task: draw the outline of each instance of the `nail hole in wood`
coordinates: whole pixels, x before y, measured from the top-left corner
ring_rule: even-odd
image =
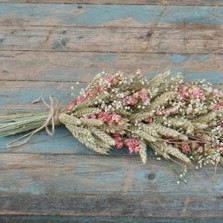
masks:
[[[148,178],[149,180],[153,180],[155,177],[155,173],[150,173],[149,175],[148,173]]]

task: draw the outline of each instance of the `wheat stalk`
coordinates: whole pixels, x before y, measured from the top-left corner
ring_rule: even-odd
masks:
[[[147,159],[147,148],[146,144],[142,141],[140,141],[139,146],[139,154],[141,159],[144,165],[146,163]]]

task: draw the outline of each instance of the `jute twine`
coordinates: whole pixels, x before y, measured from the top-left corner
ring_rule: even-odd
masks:
[[[23,145],[29,141],[32,136],[45,128],[46,132],[50,135],[52,136],[54,134],[55,130],[55,125],[59,125],[60,123],[59,117],[60,111],[59,107],[58,106],[58,101],[56,97],[51,96],[49,97],[50,101],[49,105],[42,96],[41,96],[36,100],[32,101],[33,105],[35,103],[41,102],[49,109],[49,113],[47,118],[43,125],[36,129],[12,141],[6,145],[8,149],[9,148],[16,147]],[[51,129],[48,127],[51,126]]]

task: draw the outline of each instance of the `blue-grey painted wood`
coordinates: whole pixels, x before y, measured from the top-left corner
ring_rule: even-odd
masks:
[[[54,223],[52,222],[61,223],[103,223],[107,222],[112,223],[118,223],[116,222],[126,223],[178,223],[222,223],[222,218],[158,218],[152,217],[148,218],[144,217],[117,217],[105,216],[95,217],[93,216],[89,217],[83,216],[79,217],[71,216],[26,216],[21,215],[21,216],[16,215],[18,216],[12,215],[14,216],[1,216],[0,219],[2,223],[31,223],[35,222],[44,223]]]
[[[222,83],[223,63],[222,64],[223,55],[219,54],[150,54],[144,53],[140,54],[134,53],[116,53],[74,52],[49,52],[5,51],[0,51],[0,80],[22,80],[47,81],[45,82],[53,81],[70,82],[68,81],[88,82],[93,78],[95,74],[104,70],[109,73],[113,73],[120,70],[126,73],[134,73],[139,68],[141,69],[142,73],[150,77],[166,69],[170,69],[174,72],[182,72],[185,76],[186,79],[202,79],[204,78],[213,83]]]
[[[47,97],[52,94],[57,96],[63,107],[71,97],[71,87],[74,86],[73,92],[75,96],[97,72],[105,69],[112,73],[118,70],[133,72],[139,67],[149,78],[168,66],[175,71],[184,71],[187,79],[205,78],[221,87],[223,82],[222,77],[223,70],[221,50],[222,41],[223,7],[201,6],[182,6],[187,1],[183,1],[180,6],[146,5],[118,5],[56,4],[0,4],[0,111],[17,110],[39,110],[46,109],[41,104],[31,105],[30,102],[42,94]],[[143,165],[138,157],[127,154],[126,150],[111,153],[111,156],[99,156],[77,142],[65,128],[62,126],[57,128],[54,136],[50,137],[43,131],[33,137],[28,144],[12,150],[6,149],[5,145],[18,136],[0,139],[0,222],[149,222],[214,222],[219,223],[223,217],[223,188],[222,181],[223,167],[219,166],[215,175],[213,167],[206,167],[199,171],[192,169],[187,176],[188,184],[178,183],[173,170],[180,169],[167,161],[156,161],[154,157],[150,157],[147,164]],[[109,47],[112,43],[116,49]]]
[[[180,218],[190,217],[195,218],[210,217],[223,217],[223,213],[222,192],[223,188],[222,181],[222,166],[218,167],[216,174],[214,174],[214,167],[208,167],[198,171],[191,170],[187,176],[188,184],[183,183],[177,184],[175,175],[171,168],[180,168],[175,164],[171,164],[166,161],[161,162],[155,160],[149,159],[147,164],[143,165],[140,160],[135,157],[112,157],[96,156],[56,155],[42,154],[44,155],[24,154],[1,154],[0,159],[0,169],[1,173],[0,184],[0,215],[4,215],[8,213],[20,215],[48,215],[77,216],[104,216],[125,217],[129,216],[138,217],[171,217]]]
[[[182,1],[176,0],[164,0],[166,1],[160,0],[130,0],[126,1],[116,0],[41,0],[41,3],[48,3],[67,4],[77,3],[80,4],[107,4],[111,5],[113,4],[118,5],[116,4],[123,5],[176,5],[185,6],[183,5],[190,6],[219,6],[223,5],[222,1],[220,0],[201,0],[203,1],[197,0],[180,0]],[[7,3],[39,3],[39,1],[37,0],[0,0],[0,2]]]
[[[16,148],[6,148],[6,145],[12,141],[25,134],[26,133],[22,133],[14,136],[2,138],[0,138],[0,152],[17,153],[34,153],[38,154],[41,153],[62,154],[75,154],[84,155],[95,154],[95,153],[84,146],[75,139],[65,127],[59,127],[57,126],[54,134],[52,137],[47,134],[44,130],[40,132],[31,138],[28,143]],[[124,150],[123,153],[125,153]]]
[[[142,6],[138,5],[82,5],[81,9],[79,4],[12,4],[2,3],[0,6],[0,25],[56,25],[61,26],[65,25],[70,26],[115,26],[114,21],[119,27],[121,22],[122,26],[155,26],[167,26],[164,24],[173,23],[181,26],[186,24],[215,25],[221,25],[223,22],[223,18],[222,7],[208,6],[174,6],[146,5]]]
[[[0,153],[0,169],[1,173],[0,184],[0,193],[16,193],[37,195],[56,194],[68,193],[76,195],[77,193],[82,194],[95,194],[99,195],[108,194],[112,195],[116,193],[119,194],[141,195],[148,196],[161,195],[166,196],[193,197],[196,199],[203,196],[207,196],[220,201],[222,200],[222,194],[223,186],[222,182],[223,172],[223,167],[219,165],[215,175],[215,167],[211,166],[196,171],[194,167],[189,168],[186,178],[188,182],[186,185],[183,181],[178,185],[175,171],[180,171],[179,165],[166,160],[158,161],[154,157],[149,157],[147,163],[143,164],[139,158],[135,156],[112,156],[90,155],[86,156],[82,155],[45,154],[18,154]],[[223,204],[223,202],[219,207],[215,207],[217,211]],[[1,215],[4,210],[0,210]],[[223,216],[223,212],[221,214]]]
[[[7,51],[19,50],[24,51],[42,51],[65,52],[93,52],[144,53],[173,53],[200,54],[204,53],[208,54],[213,53],[222,53],[223,49],[218,47],[223,43],[223,30],[214,28],[210,29],[192,29],[171,28],[148,30],[148,28],[124,27],[66,27],[63,32],[60,27],[55,27],[49,28],[48,26],[38,27],[34,26],[30,27],[16,28],[5,26],[0,27],[1,34],[0,50]]]

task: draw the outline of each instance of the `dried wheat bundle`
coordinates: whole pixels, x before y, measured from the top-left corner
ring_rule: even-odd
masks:
[[[219,90],[214,88],[209,84],[202,82],[185,82],[180,74],[172,75],[168,72],[162,73],[149,80],[142,75],[138,70],[135,75],[127,76],[120,72],[113,75],[102,73],[95,76],[86,89],[81,91],[77,97],[70,101],[65,109],[59,109],[57,101],[51,99],[51,105],[46,104],[50,110],[50,115],[46,113],[30,114],[13,114],[5,116],[0,116],[0,136],[5,136],[14,134],[25,131],[34,129],[32,132],[25,135],[27,142],[31,136],[45,127],[49,134],[52,134],[54,130],[54,124],[59,122],[65,125],[73,135],[77,139],[89,148],[100,154],[109,154],[110,149],[120,149],[126,146],[130,153],[138,153],[143,163],[146,163],[147,157],[147,148],[150,147],[159,155],[171,160],[177,160],[187,165],[194,163],[199,167],[210,163],[216,165],[223,161],[223,93]],[[48,128],[49,124],[53,128],[52,133]]]

